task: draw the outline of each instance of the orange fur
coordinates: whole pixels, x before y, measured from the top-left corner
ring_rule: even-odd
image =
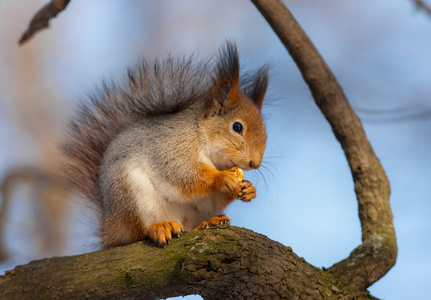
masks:
[[[256,189],[252,184],[251,182],[245,180],[242,182],[241,191],[238,196],[239,196],[239,199],[244,202],[248,202],[252,200],[252,199],[256,197]]]
[[[130,211],[120,216],[116,215],[114,220],[104,220],[107,221],[113,221],[111,222],[105,222],[109,226],[104,226],[101,234],[102,238],[102,247],[105,248],[113,247],[143,240],[146,236],[145,228],[142,222],[135,212]]]
[[[198,227],[194,229],[195,231],[198,230],[206,229],[207,228],[225,224],[230,224],[230,219],[224,215],[218,215],[220,216],[215,216],[210,219],[210,220],[202,222]]]
[[[235,173],[238,167],[234,167],[229,170],[218,171],[218,170],[210,166],[201,164],[196,172],[197,178],[193,185],[183,186],[180,187],[183,197],[194,197],[209,194],[215,195],[220,193],[224,196],[226,205],[236,198],[237,198],[241,189],[242,179]]]
[[[183,226],[172,220],[173,221],[152,224],[148,229],[146,236],[152,240],[160,246],[164,246],[172,240],[173,236],[179,237],[180,233],[183,229]]]

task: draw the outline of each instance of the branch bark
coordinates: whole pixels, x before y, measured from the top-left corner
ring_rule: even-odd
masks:
[[[350,167],[355,186],[362,230],[362,244],[353,251],[348,258],[332,266],[328,271],[338,278],[339,285],[359,290],[365,289],[386,274],[395,263],[397,254],[397,247],[392,214],[389,202],[390,190],[390,185],[384,170],[379,160],[375,154],[366,136],[360,120],[351,108],[345,95],[335,77],[313,44],[281,0],[251,0],[268,22],[282,42],[296,63],[311,91],[316,103],[330,124],[335,135],[343,149]]]
[[[343,299],[357,297],[372,299],[368,293],[341,289],[336,286],[336,281],[332,274],[312,266],[293,253],[291,249],[247,229],[235,227],[219,227],[184,234],[164,249],[155,246],[149,242],[140,242],[130,245],[77,256],[51,258],[32,262],[24,266],[20,266],[0,277],[0,299],[34,299],[36,294],[38,299],[103,298],[127,298],[154,299],[200,293],[205,299],[297,299],[300,294],[301,298],[320,299]]]
[[[53,0],[48,3],[37,12],[32,19],[26,31],[22,36],[18,43],[21,45],[28,41],[34,34],[43,29],[49,27],[49,23],[50,19],[54,18],[62,11],[66,8],[70,1],[71,0]]]

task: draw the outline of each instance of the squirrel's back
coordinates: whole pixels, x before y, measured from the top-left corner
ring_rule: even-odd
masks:
[[[199,60],[192,55],[189,59],[170,57],[150,63],[143,61],[134,68],[129,68],[127,80],[123,85],[118,85],[104,82],[103,87],[90,97],[90,104],[81,104],[78,114],[69,128],[68,136],[62,146],[67,159],[65,168],[66,180],[86,197],[99,206],[102,202],[98,177],[104,154],[111,141],[125,128],[143,118],[158,115],[171,114],[182,110],[205,97],[211,84],[211,77],[209,61]]]

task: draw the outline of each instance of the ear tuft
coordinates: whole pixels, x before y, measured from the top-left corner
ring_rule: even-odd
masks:
[[[235,44],[228,41],[225,48],[220,50],[219,59],[215,68],[215,73],[213,77],[213,84],[212,95],[213,101],[222,106],[223,107],[230,107],[235,106],[239,98],[238,96],[239,76],[240,71],[239,68],[239,58],[237,48]]]
[[[267,90],[268,84],[268,67],[264,66],[257,71],[255,75],[251,78],[245,89],[244,93],[249,97],[260,111],[261,111],[263,103],[264,98]]]

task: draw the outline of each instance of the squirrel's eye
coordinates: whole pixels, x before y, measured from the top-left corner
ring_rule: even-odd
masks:
[[[243,130],[243,125],[239,122],[235,122],[232,127],[234,131],[241,134]]]

